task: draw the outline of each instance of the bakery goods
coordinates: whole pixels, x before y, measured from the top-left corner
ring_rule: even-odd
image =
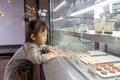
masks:
[[[107,71],[106,70],[102,70],[101,73],[102,74],[107,75]]]
[[[120,67],[116,70],[119,72],[120,72]]]
[[[118,66],[112,66],[112,70],[113,69],[117,70],[118,68]]]
[[[106,67],[106,64],[100,64],[101,67]]]
[[[115,74],[116,72],[116,70],[112,69],[110,69],[109,72]]]
[[[112,68],[109,66],[104,67],[105,70],[110,70]]]
[[[100,67],[96,67],[97,72],[98,71],[102,71],[102,68]]]
[[[108,63],[107,65],[112,67],[113,66],[115,65],[112,63]]]

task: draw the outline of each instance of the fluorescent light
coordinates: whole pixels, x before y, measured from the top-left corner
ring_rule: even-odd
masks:
[[[112,3],[116,1],[119,1],[117,0],[108,0],[104,1],[92,6],[84,9],[70,14],[70,16],[77,16],[84,13],[88,12],[92,10],[94,10],[94,8],[98,6],[102,6],[106,5],[110,3]]]
[[[94,6],[90,6],[92,7],[89,7],[85,9],[75,12],[69,15],[72,16],[76,16],[82,14],[86,12],[88,12],[94,9]]]
[[[65,18],[56,18],[58,19],[53,19],[53,22],[58,21],[63,19]]]
[[[53,12],[57,11],[58,10],[62,7],[66,5],[67,2],[65,0],[59,4],[54,10],[53,8]]]

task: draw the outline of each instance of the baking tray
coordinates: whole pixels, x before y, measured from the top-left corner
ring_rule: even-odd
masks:
[[[94,58],[99,61],[95,62],[93,62],[94,64],[103,63],[107,63],[116,62],[120,62],[120,58],[116,56],[110,55],[106,55],[102,56],[96,56],[92,58]]]
[[[92,56],[100,56],[108,54],[107,53],[100,51],[86,51]]]
[[[80,60],[87,64],[89,63],[96,64],[105,63],[116,62],[120,62],[120,58],[112,55],[105,55],[101,56],[91,56],[90,58],[88,57],[81,57]]]
[[[87,55],[80,58],[80,60],[86,64],[96,62],[98,62],[98,60],[93,57],[89,55]]]
[[[109,73],[107,70],[108,74],[107,75],[101,74],[101,72],[100,71],[96,71],[96,74],[102,78],[109,78],[116,77],[120,77],[120,72],[116,72],[115,74]],[[120,62],[116,63],[112,63],[116,66],[120,66]]]

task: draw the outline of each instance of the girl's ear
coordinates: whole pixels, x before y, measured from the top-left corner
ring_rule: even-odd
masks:
[[[36,39],[36,36],[33,34],[31,34],[31,39],[34,40]]]

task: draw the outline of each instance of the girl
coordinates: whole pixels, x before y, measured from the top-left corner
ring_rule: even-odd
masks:
[[[20,49],[17,50],[17,51],[10,60],[6,66],[4,76],[4,80],[23,80],[21,79],[28,80],[32,80],[32,68],[33,64],[41,64],[42,62],[46,62],[51,59],[56,57],[57,56],[55,51],[50,47],[46,45],[45,45],[47,38],[47,33],[48,29],[45,23],[41,21],[37,20],[34,20],[30,21],[26,30],[26,42],[22,45]]]

